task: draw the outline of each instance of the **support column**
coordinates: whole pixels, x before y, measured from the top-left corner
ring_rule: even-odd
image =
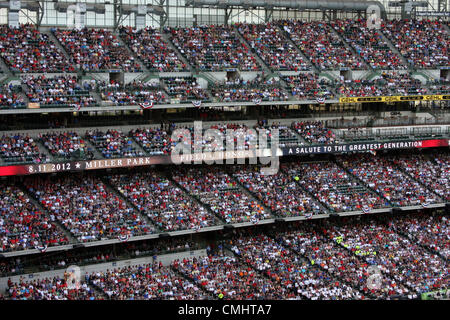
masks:
[[[8,25],[11,27],[18,28],[19,26],[19,12],[21,8],[21,1],[19,0],[11,0],[9,1],[8,20]]]
[[[146,21],[147,7],[144,3],[144,5],[138,5],[138,10],[136,14],[135,15],[135,28],[138,30],[144,29],[146,26]]]

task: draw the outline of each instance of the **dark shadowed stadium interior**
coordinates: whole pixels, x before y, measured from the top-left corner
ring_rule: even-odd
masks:
[[[0,300],[448,300],[450,296],[450,119],[449,2],[445,0],[411,1],[127,0],[54,0],[0,0]]]

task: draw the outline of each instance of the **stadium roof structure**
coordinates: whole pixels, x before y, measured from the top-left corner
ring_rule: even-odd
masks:
[[[208,16],[202,11],[197,11],[193,9],[210,11],[222,23],[228,24],[234,22],[233,17],[240,16],[245,12],[245,16],[250,19],[257,18],[266,22],[276,19],[282,12],[289,13],[319,12],[323,19],[334,19],[338,13],[349,14],[355,14],[359,17],[363,17],[367,14],[376,10],[380,12],[381,18],[385,19],[389,15],[400,16],[404,18],[410,18],[416,15],[421,16],[449,17],[448,0],[411,1],[371,0],[347,0],[341,1],[329,0],[304,1],[286,0],[277,1],[271,0],[151,0],[86,0],[82,2],[54,0],[1,0],[0,9],[6,9],[15,14],[20,13],[20,17],[39,26],[44,25],[52,25],[52,21],[60,21],[63,15],[67,13],[67,8],[76,5],[81,7],[83,12],[91,14],[90,21],[97,20],[108,20],[107,24],[116,29],[121,25],[135,24],[137,19],[143,21],[148,17],[147,24],[162,27],[177,24],[181,21],[189,24],[194,19],[199,18],[203,20]],[[49,13],[52,18],[48,20]]]

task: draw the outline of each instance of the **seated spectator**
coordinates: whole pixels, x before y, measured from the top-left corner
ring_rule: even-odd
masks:
[[[420,205],[423,203],[436,203],[441,201],[435,194],[407,176],[384,156],[375,156],[365,154],[356,156],[339,158],[339,163],[349,170],[350,173],[356,176],[371,188],[386,199],[395,206],[407,206]]]
[[[26,105],[24,98],[19,95],[18,93],[22,89],[17,86],[11,84],[9,85],[0,85],[0,109],[8,109],[15,108],[13,109],[20,108],[24,108]]]
[[[162,36],[158,30],[151,27],[147,27],[143,29],[137,30],[130,27],[121,26],[119,30],[121,37],[132,50],[144,63],[150,72],[179,72],[188,70],[187,66],[178,57],[175,51],[170,48],[167,43],[163,40]]]
[[[125,135],[119,130],[110,129],[105,132],[98,130],[88,130],[86,133],[86,138],[89,139],[98,150],[98,151],[102,153],[103,157],[108,158],[133,157],[143,156],[143,153],[139,151],[133,146],[133,142],[131,138]]]
[[[136,236],[154,232],[152,228],[144,221],[134,209],[128,206],[126,202],[108,190],[101,180],[88,176],[79,177],[75,176],[62,176],[43,179],[33,177],[25,181],[26,186],[31,194],[38,198],[43,207],[47,209],[53,218],[56,219],[80,241],[83,242],[106,239],[112,239],[125,235]]]
[[[106,295],[111,300],[202,300],[208,298],[201,289],[172,270],[169,266],[165,267],[160,263],[154,263],[152,264],[140,265],[118,268],[104,272],[94,272],[87,277],[89,282],[91,283]]]
[[[263,203],[268,207],[277,215],[282,217],[301,216],[307,214],[318,214],[322,213],[319,205],[294,182],[292,177],[287,176],[284,172],[279,172],[275,175],[265,175],[261,173],[258,167],[253,169],[250,167],[235,167],[233,171],[233,176],[246,188],[255,195]]]
[[[26,136],[19,134],[12,134],[10,135],[2,135],[1,139],[0,150],[0,157],[6,162],[10,163],[14,162],[31,163],[43,163],[48,162],[51,160],[43,154],[41,154],[39,149],[34,139],[27,135]]]
[[[338,35],[333,32],[331,27],[326,23],[319,21],[305,22],[294,20],[285,20],[280,22],[280,25],[290,38],[304,53],[319,70],[338,70],[342,68],[357,69],[363,69],[364,65],[360,59],[352,53],[352,51],[346,48],[345,45]]]
[[[13,251],[33,249],[37,247],[63,245],[68,243],[67,237],[55,225],[52,218],[41,212],[23,192],[15,186],[2,184],[0,190],[0,253]]]
[[[338,166],[332,162],[322,162],[308,163],[292,162],[286,163],[283,167],[290,177],[301,177],[299,183],[332,211],[338,212],[349,211],[362,211],[364,206],[372,209],[376,209],[382,207],[389,207],[389,203],[380,196],[367,189]]]
[[[173,98],[179,99],[181,103],[194,101],[192,100],[207,101],[208,97],[206,90],[201,87],[198,83],[196,79],[191,77],[175,77],[171,78],[162,78],[166,89],[169,95]]]
[[[294,122],[291,127],[296,130],[299,135],[307,142],[311,144],[334,144],[339,142],[336,137],[332,130],[324,126],[323,122],[317,121],[304,121],[300,122]]]
[[[72,62],[68,60],[65,56],[52,41],[47,34],[39,32],[33,24],[23,24],[18,28],[10,27],[6,25],[0,26],[0,53],[7,65],[13,72],[26,73],[32,73],[71,72],[76,72]]]
[[[9,260],[9,261],[5,259],[4,261],[0,262],[0,276],[3,277],[11,276],[21,274],[25,273],[24,272],[24,268],[22,264],[20,262],[20,258],[18,258],[19,262],[15,259]],[[4,247],[3,250],[5,250],[6,251]]]
[[[55,29],[51,29],[55,36],[72,58],[78,69],[86,71],[105,71],[111,69],[120,69],[126,72],[137,72],[141,71],[141,67],[129,53],[127,49],[125,48],[111,31],[104,29],[91,29],[86,28],[82,29],[73,29],[69,30]]]
[[[375,28],[368,28],[366,19],[359,19],[355,20],[347,19],[345,20],[335,20],[330,23],[333,28],[343,37],[345,41],[352,45],[357,54],[373,68],[376,69],[385,69],[394,70],[407,69],[407,65],[404,65],[400,57],[390,49],[379,30]]]
[[[96,102],[94,97],[90,96],[88,91],[84,90],[78,82],[76,76],[57,76],[50,78],[43,75],[38,76],[26,76],[22,77],[22,81],[26,84],[29,89],[27,93],[28,98],[31,102],[40,104],[40,107],[50,107],[54,106],[69,107],[69,106],[86,107],[93,106]]]
[[[178,168],[173,174],[173,179],[178,183],[192,195],[196,197],[203,203],[209,206],[213,212],[220,216],[226,223],[230,223],[251,222],[256,223],[261,220],[270,218],[270,214],[259,204],[250,198],[237,184],[230,176],[218,167],[210,167],[208,168]]]
[[[141,174],[137,173],[132,176],[124,175],[115,175],[108,178],[111,184],[126,198],[138,208],[141,212],[145,214],[159,227],[165,231],[173,231],[191,229],[198,229],[214,225],[214,217],[203,207],[199,205],[179,188],[165,178],[153,172]]]
[[[85,155],[87,158],[92,159],[93,155],[92,151],[88,148],[83,139],[75,132],[61,132],[57,133],[50,133],[40,134],[40,138],[45,147],[49,150],[52,156],[56,158],[63,158],[70,159],[78,156],[74,156],[77,152]]]
[[[288,88],[296,100],[314,100],[320,98],[330,99],[334,98],[334,94],[331,92],[330,87],[332,85],[331,81],[323,79],[319,80],[319,75],[312,73],[299,73],[298,75],[292,76],[283,76],[282,79],[288,84]]]
[[[406,59],[410,64],[417,68],[422,69],[434,68],[442,66],[449,67],[448,53],[448,49],[450,45],[450,41],[448,35],[440,20],[435,20],[423,19],[421,20],[387,20],[383,26],[382,32],[389,38],[399,51]]]
[[[310,70],[311,66],[306,62],[292,44],[287,41],[281,33],[276,25],[270,23],[262,24],[248,24],[238,23],[236,26],[241,34],[250,45],[251,47],[272,70],[288,70],[301,71]]]
[[[59,277],[55,277],[53,278],[48,278],[30,281],[26,281],[22,278],[18,283],[14,283],[8,289],[9,298],[12,300],[104,300],[104,298],[92,288],[88,286],[86,282],[82,282],[79,289],[73,289],[69,288],[66,280]]]
[[[146,152],[151,155],[165,155],[170,154],[174,145],[171,140],[171,136],[165,131],[158,128],[139,128],[130,131],[129,135],[133,137],[136,141],[144,150]]]
[[[190,64],[202,71],[222,71],[226,69],[235,68],[244,71],[257,71],[261,68],[257,63],[256,59],[252,56],[249,49],[240,40],[233,27],[229,26],[209,25],[211,26],[201,26],[189,28],[174,28],[166,27],[165,32],[169,33],[170,39],[178,50],[186,57]]]

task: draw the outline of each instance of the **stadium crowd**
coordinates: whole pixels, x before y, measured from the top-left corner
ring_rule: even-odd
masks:
[[[102,154],[106,158],[134,157],[141,156],[144,154],[133,146],[133,140],[122,132],[121,130],[110,129],[105,132],[95,129],[97,130],[88,130],[85,135]]]
[[[233,178],[222,169],[218,167],[204,168],[184,168],[177,168],[172,174],[173,179],[190,194],[197,198],[203,203],[209,206],[213,212],[219,215],[227,223],[251,222],[256,223],[264,219],[268,219],[270,215],[259,203],[246,194]]]
[[[407,69],[398,55],[390,49],[386,41],[383,37],[381,32],[376,28],[371,28],[368,24],[367,20],[363,19],[357,19],[355,20],[348,19],[344,20],[336,20],[331,22],[330,24],[344,39],[348,43],[352,45],[358,55],[374,69],[387,69],[392,70]]]
[[[137,128],[130,131],[130,136],[132,136],[139,145],[143,148],[145,152],[151,155],[155,155],[170,154],[172,150],[173,146],[171,139],[171,137],[168,132],[159,128]]]
[[[142,213],[147,215],[151,220],[155,224],[164,231],[173,231],[189,229],[198,229],[214,225],[214,216],[209,213],[204,207],[196,203],[194,199],[190,197],[168,179],[154,172],[145,172],[147,173],[136,174],[132,176],[126,175],[114,175],[109,177],[110,182],[121,194],[138,208]]]
[[[110,299],[115,300],[200,300],[208,298],[203,291],[191,282],[179,275],[168,266],[164,266],[160,263],[133,266],[118,268],[104,272],[95,272],[87,276],[87,281],[100,290]]]
[[[227,150],[227,145],[231,146],[230,148],[237,150],[246,150],[258,147],[258,138],[256,132],[253,128],[249,127],[244,124],[225,123],[221,124],[210,125],[210,129],[219,130],[221,134],[226,138],[222,139],[223,143],[223,150]],[[208,145],[205,140],[204,144],[206,149],[212,149],[213,145]],[[227,132],[231,132],[233,134],[227,134]]]
[[[336,84],[337,92],[342,96],[360,97],[361,96],[385,96],[408,95],[421,95],[431,93],[429,87],[425,85],[422,85],[421,81],[414,78],[408,73],[390,72],[382,72],[380,76],[370,80],[342,80]]]
[[[111,69],[120,69],[126,72],[138,72],[142,70],[139,65],[125,47],[121,44],[119,40],[110,30],[86,28],[80,29],[64,29],[53,28],[52,31],[57,39],[72,58],[74,63],[77,68],[86,71],[105,71]]]
[[[129,83],[124,85],[113,80],[107,83],[103,81],[93,81],[89,86],[101,94],[99,95],[103,101],[107,101],[115,105],[136,105],[140,103],[148,103],[163,104],[168,102],[168,97],[164,90],[160,87],[159,83],[151,82],[143,82],[135,80]]]
[[[182,144],[187,150],[199,150],[204,152],[208,152],[232,150],[247,150],[253,148],[257,148],[259,144],[257,133],[255,129],[244,124],[224,123],[220,123],[205,127],[201,126],[201,136],[195,134],[195,126],[174,126],[172,133],[175,139],[172,142],[172,148],[176,148],[178,144]]]
[[[321,213],[321,208],[310,195],[306,194],[292,179],[291,177],[283,172],[273,175],[265,175],[260,172],[260,168],[256,167],[252,168],[251,166],[245,167],[242,166],[234,168],[233,175],[242,185],[255,195],[265,205],[271,209],[274,214],[283,217],[300,216],[310,214],[317,214]]]
[[[2,160],[8,163],[24,163],[28,162],[37,163],[44,163],[50,161],[49,157],[40,152],[35,140],[28,135],[23,135],[19,133],[14,134],[3,134],[1,138],[0,151],[0,156]]]
[[[250,24],[238,23],[236,26],[240,33],[256,53],[271,69],[283,71],[284,70],[304,71],[312,69],[311,67],[304,59],[293,45],[287,41],[281,33],[276,24],[269,23],[265,24]]]
[[[300,257],[289,249],[278,243],[274,239],[262,234],[237,237],[228,243],[232,251],[239,256],[242,260],[267,276],[275,282],[279,283],[291,293],[283,298],[319,300],[323,299],[328,300],[359,299],[363,298],[362,294],[344,282],[333,277],[310,262]]]
[[[222,250],[214,254],[203,257],[179,260],[175,260],[172,264],[174,268],[182,273],[197,285],[204,288],[213,297],[228,300],[251,300],[270,299],[268,300],[282,299],[286,297],[286,289],[263,276],[250,267],[243,265],[235,256],[225,254]]]
[[[50,278],[28,281],[23,278],[17,283],[10,283],[7,292],[7,297],[12,300],[103,300],[105,299],[84,281],[82,283],[79,288],[71,288],[66,279],[58,277]]]
[[[88,158],[93,158],[93,154],[91,150],[87,146],[83,138],[82,138],[75,132],[49,132],[44,134],[40,134],[39,137],[45,147],[50,151],[51,155],[55,158],[61,158],[70,159],[75,156],[75,152],[79,152],[83,154]]]
[[[364,69],[364,63],[348,49],[340,38],[327,23],[319,21],[306,22],[291,20],[282,20],[280,26],[295,44],[296,44],[318,69],[323,70],[332,70],[344,68],[356,69]]]
[[[339,158],[339,163],[351,173],[363,181],[368,186],[374,190],[380,195],[396,206],[407,206],[429,204],[441,201],[432,191],[426,188],[416,181],[409,177],[386,156],[371,156],[367,154]]]
[[[450,231],[450,221],[447,216],[439,215],[431,215],[422,212],[418,214],[411,214],[403,218],[404,219],[393,220],[390,225],[395,232],[406,235],[412,242],[417,243],[432,250],[434,252],[442,256],[443,258],[448,260],[450,256],[450,243],[449,239]]]
[[[371,281],[371,272],[370,268],[378,268],[378,266],[367,262],[340,245],[341,239],[332,240],[327,237],[327,229],[319,224],[298,224],[289,228],[290,230],[280,233],[274,233],[273,235],[276,240],[308,260],[313,265],[317,265],[323,270],[344,282],[359,290],[364,295],[360,298],[369,298],[388,299],[395,296],[405,296],[410,295],[410,299],[414,297],[403,283],[390,278],[387,273],[380,276],[379,283]]]
[[[41,107],[54,106],[73,106],[88,107],[96,103],[96,100],[86,92],[77,81],[77,76],[64,76],[66,75],[52,77],[48,77],[43,75],[38,76],[25,76],[21,79],[27,86],[28,89],[27,96],[31,103],[39,103]]]
[[[274,71],[311,71],[309,63],[305,62],[300,53],[285,36],[291,39],[320,71],[345,68],[364,69],[363,60],[372,68],[383,71],[381,78],[332,81],[318,78],[318,73],[280,74],[284,82],[260,82],[227,80],[224,88],[221,84],[211,85],[212,89],[200,88],[197,82],[183,77],[162,78],[169,95],[161,87],[152,85],[124,86],[116,84],[99,86],[100,97],[105,104],[120,105],[136,105],[142,103],[168,103],[170,97],[178,98],[181,102],[198,101],[208,102],[211,96],[218,102],[237,102],[286,101],[290,99],[320,99],[320,103],[336,97],[443,94],[449,94],[449,83],[433,81],[422,83],[407,73],[395,73],[407,69],[399,55],[393,52],[386,39],[393,43],[409,63],[418,68],[433,68],[448,67],[447,47],[448,41],[447,32],[440,20],[395,20],[382,22],[380,30],[369,28],[365,19],[309,22],[283,20],[275,23],[257,24],[239,23],[235,26],[203,26],[188,28],[175,28],[167,27],[164,31],[178,49],[196,69],[203,71],[221,71],[237,68],[243,71],[260,71],[260,67],[252,54],[258,54]],[[149,27],[138,31],[129,27],[121,27],[119,32],[128,50],[112,32],[106,29],[96,29],[66,30],[54,28],[51,31],[66,50],[69,58],[52,41],[46,32],[39,32],[33,25],[27,24],[17,28],[0,26],[0,52],[12,72],[22,72],[22,81],[29,89],[26,93],[31,103],[38,103],[42,106],[69,106],[78,108],[94,105],[99,102],[88,92],[94,88],[79,85],[75,76],[25,75],[29,73],[74,73],[79,69],[93,72],[121,69],[126,72],[141,72],[141,68],[130,52],[134,52],[149,68],[151,72],[177,72],[189,69],[165,41],[161,32]],[[0,92],[0,108],[23,108],[27,102],[16,90],[4,85]],[[250,47],[240,41],[239,33],[245,38]]]
[[[367,263],[376,265],[386,274],[396,282],[400,282],[410,289],[410,294],[420,294],[442,288],[448,287],[449,274],[448,263],[434,253],[431,253],[415,243],[395,233],[391,226],[395,225],[402,218],[396,217],[392,217],[391,219],[381,220],[372,219],[364,223],[358,222],[344,224],[330,225],[327,231],[327,236],[337,242],[342,246],[357,256],[363,258]]]
[[[178,72],[187,70],[187,66],[178,57],[175,51],[170,48],[168,44],[164,41],[160,32],[156,29],[149,27],[139,30],[134,29],[130,27],[121,26],[119,31],[122,38],[128,46],[144,63],[151,73],[155,71],[162,72]]]
[[[295,122],[292,124],[292,128],[297,131],[298,134],[307,142],[311,144],[330,144],[339,143],[339,142],[332,130],[324,126],[324,123],[320,121],[302,121],[300,122]]]
[[[244,71],[258,71],[260,67],[248,48],[240,40],[235,30],[229,26],[212,25],[208,26],[201,26],[189,28],[172,28],[166,27],[165,30],[169,35],[170,39],[180,52],[185,55],[190,64],[202,71],[222,71],[225,69],[235,68]]]
[[[53,220],[35,206],[28,196],[16,186],[3,184],[0,188],[0,252],[5,252],[32,249],[36,247],[63,245],[68,243],[68,239],[56,225]]]
[[[287,172],[288,176],[301,177],[298,181],[301,185],[318,199],[322,203],[335,212],[352,211],[360,211],[364,209],[370,210],[390,206],[380,195],[375,194],[366,188],[348,174],[345,170],[334,163],[328,161],[324,162],[305,163],[297,162],[286,163],[282,168]]]
[[[435,153],[428,157],[422,154],[404,155],[395,157],[393,160],[396,165],[402,168],[416,180],[427,185],[429,189],[433,190],[435,192],[442,198],[449,202],[450,198],[450,156],[445,153]]]
[[[300,73],[296,75],[284,76],[282,78],[287,84],[291,94],[297,100],[313,100],[319,98],[331,99],[334,98],[334,94],[331,88],[332,86],[332,81],[323,78],[319,80],[319,76],[314,73]]]
[[[69,291],[65,282],[58,278],[36,280],[26,283],[23,278],[16,284],[9,279],[5,299],[129,299],[133,300],[156,299],[247,299],[304,299],[319,300],[355,299],[359,300],[374,299],[418,299],[420,294],[448,287],[448,262],[438,255],[448,254],[448,221],[446,215],[418,212],[394,217],[390,215],[353,217],[343,218],[338,221],[329,219],[297,222],[279,227],[235,230],[218,242],[213,251],[208,247],[206,256],[173,260],[169,267],[156,262],[88,273],[79,290]],[[430,248],[437,253],[431,253],[420,245]],[[375,273],[380,274],[376,281],[372,280]],[[95,292],[94,288],[98,289],[102,294]]]
[[[392,42],[409,63],[417,68],[427,69],[442,66],[448,66],[449,62],[448,57],[448,49],[450,45],[450,41],[447,32],[444,28],[442,22],[435,20],[422,19],[420,20],[390,20],[386,21],[382,31]]]
[[[73,64],[64,55],[51,40],[47,34],[39,32],[35,26],[31,24],[23,24],[16,28],[5,25],[0,25],[0,55],[4,60],[9,68],[14,72],[25,73],[36,73],[40,72],[44,73],[59,72],[75,72]]]
[[[298,134],[287,125],[275,122],[273,122],[270,126],[266,124],[259,122],[255,127],[259,135],[260,139],[263,137],[267,137],[268,141],[268,147],[270,147],[274,138],[274,134],[278,133],[278,145],[281,147],[297,146],[305,144],[299,139]]]
[[[336,83],[336,90],[341,96],[348,97],[382,96],[411,95],[421,95],[430,93],[428,87],[422,84],[419,80],[412,78],[410,74],[406,73],[390,72],[383,72],[380,76],[370,80],[342,80],[338,83]]]
[[[16,89],[17,87],[11,84],[11,85],[6,84],[4,85],[0,85],[0,109],[9,108],[7,109],[16,108],[21,108],[25,107],[25,99],[19,95]]]
[[[152,241],[123,242],[107,246],[94,246],[77,250],[68,250],[56,252],[44,252],[38,255],[28,255],[12,257],[0,260],[0,277],[7,277],[24,274],[31,271],[36,272],[64,269],[71,265],[92,265],[101,263],[112,262],[120,260],[147,257],[157,260],[157,256],[165,254],[193,250],[203,249],[204,245],[189,239],[189,235],[162,239],[159,238]]]
[[[131,105],[137,105],[143,103],[148,103],[163,104],[168,102],[167,97],[163,90],[158,90],[151,89],[133,90],[123,90],[118,89],[113,91],[106,91],[101,93],[101,97],[103,101],[107,101],[113,104],[118,106]]]
[[[172,78],[164,78],[163,81],[167,90],[168,94],[173,98],[179,99],[181,103],[182,102],[189,102],[194,100],[199,101],[204,101],[208,100],[208,95],[205,89],[200,86],[195,78],[189,77],[174,77]]]
[[[449,175],[450,157],[447,151],[431,152],[399,154],[368,153],[336,156],[336,162],[285,161],[276,175],[263,175],[258,166],[186,166],[154,168],[147,172],[131,170],[125,173],[65,174],[12,178],[0,186],[0,253],[37,249],[44,255],[47,247],[137,236],[173,231],[194,230],[225,223],[253,223],[249,229],[225,228],[213,236],[225,245],[203,257],[175,260],[169,267],[157,262],[89,273],[78,289],[71,289],[64,277],[9,282],[6,292],[0,292],[0,299],[24,300],[169,299],[364,299],[406,297],[412,299],[425,292],[449,288],[450,237],[448,214],[423,212],[410,214],[369,215],[350,218],[300,221],[292,225],[254,226],[269,218],[313,217],[328,211],[340,212],[415,205],[424,207],[450,200]],[[252,54],[256,53],[273,71],[294,71],[265,81],[260,74],[255,80],[229,79],[211,86],[212,98],[226,102],[288,101],[288,91],[297,99],[329,99],[337,96],[413,95],[448,92],[448,82],[443,79],[424,85],[409,73],[397,72],[406,68],[400,56],[393,52],[381,33],[385,34],[411,65],[420,68],[448,67],[448,34],[440,20],[387,20],[379,31],[365,27],[366,21],[357,19],[328,22],[283,21],[276,23],[180,28],[166,27],[164,31],[178,50],[197,71],[260,71],[260,66]],[[27,95],[23,98],[13,85],[0,85],[0,108],[24,107],[27,101],[45,106],[89,107],[97,103],[89,91],[96,90],[104,101],[117,105],[168,102],[169,97],[183,101],[208,101],[209,94],[193,77],[166,75],[159,83],[134,81],[126,85],[79,79],[74,73],[106,71],[117,68],[125,72],[142,72],[132,53],[144,62],[150,72],[177,72],[189,69],[156,29],[148,28],[139,31],[126,27],[119,28],[120,39],[107,29],[51,30],[71,58],[65,56],[47,33],[27,24],[17,28],[0,26],[0,55],[11,71],[19,74]],[[211,136],[194,141],[194,127],[184,126],[188,135],[173,140],[170,136],[174,128],[137,128],[125,133],[118,129],[88,130],[83,137],[72,131],[40,133],[37,139],[25,134],[2,134],[0,146],[0,164],[51,162],[38,146],[42,144],[54,159],[71,159],[83,154],[92,159],[95,151],[88,148],[88,140],[105,159],[145,155],[168,155],[180,142],[199,147],[204,151],[217,150],[217,140]],[[237,149],[247,149],[256,144],[257,133],[263,133],[272,141],[274,129],[279,130],[281,147],[309,144],[340,144],[334,132],[320,121],[300,121],[289,125],[260,121],[254,128],[240,123],[217,123],[207,128],[219,130],[223,138],[229,128],[236,133],[225,142],[244,141]],[[58,259],[49,255],[39,261],[46,269],[58,269],[75,262],[98,263],[119,259],[121,242],[114,248],[97,249],[89,254]],[[372,80],[319,80],[319,74],[302,72],[312,69],[301,53],[319,70],[364,69],[364,61],[374,69],[385,70]],[[190,241],[163,240],[152,246],[129,243],[123,251],[133,257],[155,255],[163,250],[189,250],[195,247]],[[26,263],[19,258],[8,260],[1,254],[0,274],[29,272]],[[375,289],[368,284],[373,266],[381,270],[381,282]],[[46,73],[66,73],[51,76]],[[240,40],[241,35],[250,46]]]
[[[228,102],[250,102],[259,103],[262,101],[287,101],[289,97],[287,93],[284,89],[277,86],[264,86],[256,88],[249,88],[241,86],[234,88],[215,88],[211,90],[211,94],[219,101]]]
[[[122,199],[107,189],[106,185],[99,179],[91,176],[73,177],[41,178],[31,177],[24,182],[29,192],[37,198],[42,206],[47,210],[52,218],[57,220],[81,242],[115,238],[122,236],[147,234],[154,231],[139,214]]]

